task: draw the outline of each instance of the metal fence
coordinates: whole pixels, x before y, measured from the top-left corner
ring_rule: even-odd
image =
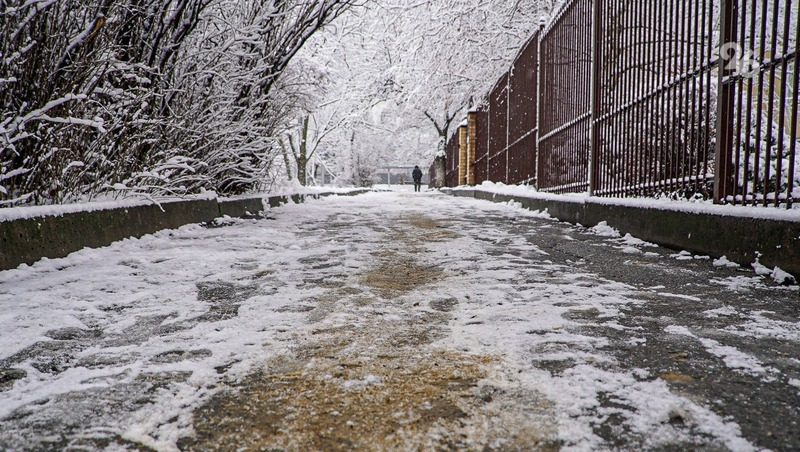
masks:
[[[539,190],[559,193],[587,191],[598,196],[639,196],[712,197],[717,202],[790,207],[800,196],[800,166],[796,160],[800,128],[798,110],[800,19],[798,0],[569,0],[549,25],[534,34],[476,111],[475,131],[469,133],[478,140],[473,164],[476,184],[485,180],[534,184]]]
[[[717,68],[714,19],[716,5],[707,0],[684,0],[633,2],[617,0],[596,0],[605,3],[600,25],[595,32],[603,38],[596,54],[598,77],[595,93],[598,97],[598,113],[594,122],[598,135],[597,152],[598,164],[596,176],[595,193],[602,195],[650,195],[658,193],[710,194],[713,177],[713,161],[716,130],[716,78],[713,73]]]
[[[474,175],[475,183],[479,184],[485,180],[489,180],[488,173],[488,146],[489,138],[488,127],[489,115],[487,105],[482,104],[474,111],[475,119],[475,124],[476,130],[472,131],[476,139],[476,151],[474,165]]]
[[[499,79],[494,88],[489,94],[488,103],[488,175],[491,180],[505,180],[507,176],[507,155],[506,151],[507,143],[508,119],[508,83],[509,77],[507,72]]]
[[[539,34],[535,33],[523,47],[512,65],[509,73],[508,90],[508,127],[506,151],[508,168],[506,178],[509,183],[526,183],[535,179],[536,162],[537,112],[538,42]]]
[[[773,1],[742,0],[722,8],[722,41],[738,44],[724,49],[722,56],[728,63],[723,66],[720,94],[720,110],[723,116],[720,122],[720,135],[724,134],[721,153],[726,166],[719,170],[723,195],[733,203],[787,205],[800,199],[800,167],[797,161],[797,153],[800,124],[798,120],[798,104],[800,77],[798,58],[800,51],[800,4],[797,0]],[[759,67],[747,76],[737,75],[736,63],[744,60],[759,63]]]
[[[562,10],[549,27],[542,32],[540,67],[540,101],[539,118],[540,134],[538,140],[540,162],[537,174],[537,184],[541,189],[561,193],[587,190],[588,184],[588,162],[590,146],[591,95],[590,91],[592,60],[592,1],[571,1]]]

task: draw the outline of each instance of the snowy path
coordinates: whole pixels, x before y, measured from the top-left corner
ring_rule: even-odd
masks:
[[[209,228],[194,225],[0,273],[0,449],[126,448],[185,449],[235,448],[304,450],[401,449],[574,450],[663,448],[758,449],[800,449],[800,300],[797,287],[778,287],[742,269],[715,267],[710,260],[658,248],[602,227],[587,229],[565,225],[516,207],[434,194],[375,193],[356,197],[336,197],[272,210],[268,220],[244,220]]]

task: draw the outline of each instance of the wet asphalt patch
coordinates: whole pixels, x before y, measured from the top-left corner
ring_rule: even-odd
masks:
[[[737,327],[746,322],[742,314],[765,313],[770,319],[796,322],[800,315],[800,292],[797,286],[786,287],[770,282],[764,282],[739,290],[730,290],[712,281],[753,275],[750,269],[713,267],[709,258],[677,260],[678,251],[658,247],[646,248],[640,253],[630,254],[612,240],[594,235],[587,228],[552,222],[548,227],[537,227],[535,235],[528,233],[527,228],[517,223],[511,228],[548,254],[547,260],[566,266],[577,265],[580,270],[631,286],[646,303],[634,303],[623,307],[624,315],[614,319],[625,329],[603,327],[604,320],[596,310],[569,310],[564,317],[586,325],[575,331],[611,341],[604,350],[616,359],[620,368],[646,369],[643,379],[663,379],[676,392],[711,407],[723,416],[735,420],[746,438],[756,438],[758,446],[776,450],[800,450],[800,390],[787,383],[791,379],[800,379],[800,357],[796,340],[736,334]],[[723,357],[711,353],[695,338],[664,332],[671,325],[687,325],[689,330],[718,342],[720,347],[730,347],[755,357],[763,366],[776,369],[775,376],[768,373],[753,375],[726,364]],[[628,448],[637,442],[619,419],[611,416],[595,428],[595,433],[613,447]],[[690,430],[691,440],[674,443],[672,450],[696,449],[725,450],[702,432]],[[569,360],[544,361],[535,364],[557,375],[576,364]],[[734,307],[739,314],[711,317],[703,313],[723,307]],[[599,409],[619,409],[613,401],[601,399]],[[502,243],[494,243],[492,254],[501,255],[507,252]],[[677,413],[670,422],[682,425],[683,419]],[[644,340],[632,344],[633,337]],[[558,349],[560,344],[550,344],[551,348]],[[565,235],[574,240],[562,240]]]

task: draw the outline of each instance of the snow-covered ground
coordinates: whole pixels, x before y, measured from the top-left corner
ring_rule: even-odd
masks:
[[[644,197],[640,198],[626,198],[589,196],[585,193],[556,194],[538,191],[533,186],[523,185],[507,185],[501,182],[485,181],[477,186],[465,186],[455,187],[454,190],[480,190],[498,194],[529,197],[538,199],[565,202],[584,203],[589,202],[604,205],[615,205],[626,206],[703,214],[712,214],[739,217],[756,218],[800,222],[800,205],[795,204],[791,209],[768,207],[760,207],[737,205],[716,205],[710,200],[689,200],[683,199],[675,200],[667,197],[659,198]]]
[[[0,273],[0,448],[131,447],[137,443],[164,450],[177,448],[182,437],[199,432],[197,412],[225,388],[245,382],[256,370],[275,374],[277,358],[295,355],[315,337],[351,344],[302,362],[306,381],[336,381],[343,394],[391,386],[394,373],[374,367],[389,351],[421,368],[431,356],[480,357],[478,402],[457,402],[465,418],[454,424],[441,414],[419,441],[400,420],[407,444],[436,444],[448,430],[461,429],[465,447],[504,448],[523,437],[570,450],[669,447],[716,447],[741,451],[798,446],[797,439],[775,437],[788,432],[800,406],[800,374],[797,287],[777,287],[767,277],[661,248],[599,225],[588,230],[556,222],[543,213],[525,211],[518,206],[404,191],[329,198],[272,209],[265,220],[223,220],[210,227],[191,225],[10,270]],[[374,363],[372,373],[339,375],[319,363],[357,358]],[[752,417],[773,413],[769,436]],[[751,392],[761,396],[747,409],[736,404]],[[412,341],[402,334],[426,326]],[[433,412],[428,400],[415,409]]]

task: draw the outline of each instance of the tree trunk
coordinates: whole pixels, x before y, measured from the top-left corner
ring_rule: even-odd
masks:
[[[290,163],[289,155],[283,140],[279,140],[280,147],[284,162],[287,174],[288,181],[292,180],[291,164]]]
[[[434,160],[434,170],[433,179],[431,182],[434,188],[441,188],[445,186],[446,161],[445,156],[437,155]]]
[[[307,174],[308,152],[308,136],[310,115],[306,115],[303,121],[297,158],[297,174],[298,180],[302,186],[307,186]]]
[[[300,155],[297,160],[297,176],[298,180],[301,185],[306,186],[307,182],[306,172],[307,166],[307,161],[304,155]]]

